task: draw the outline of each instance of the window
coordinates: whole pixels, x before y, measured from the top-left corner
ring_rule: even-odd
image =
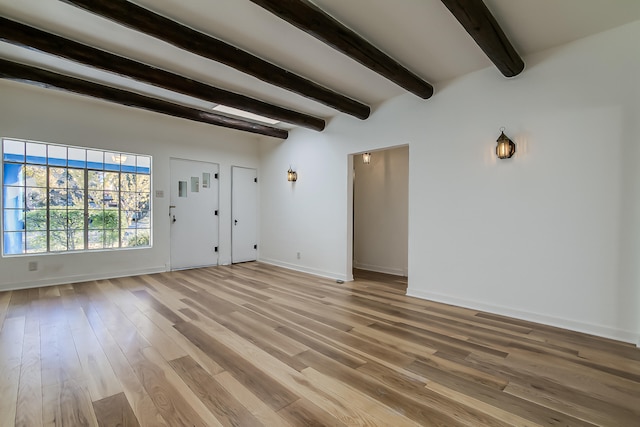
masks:
[[[136,247],[149,247],[151,242],[151,157],[133,154],[9,139],[2,139],[3,174],[2,213],[3,255],[13,255]]]

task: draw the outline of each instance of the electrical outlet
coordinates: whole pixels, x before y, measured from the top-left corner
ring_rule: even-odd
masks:
[[[297,252],[297,259],[301,259],[301,253],[299,252]]]
[[[37,271],[38,269],[38,263],[34,261],[32,261],[28,263],[28,271]]]

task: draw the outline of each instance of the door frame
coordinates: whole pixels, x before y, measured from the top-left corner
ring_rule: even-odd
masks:
[[[347,154],[347,218],[347,236],[346,259],[345,267],[346,267],[345,281],[353,281],[354,235],[354,200],[355,170],[354,161],[365,152],[372,153],[403,147],[408,147],[408,164],[409,178],[407,184],[408,188],[407,209],[409,218],[407,225],[408,229],[407,250],[407,278],[409,283],[411,275],[411,246],[410,242],[411,238],[411,223],[410,219],[411,211],[411,166],[411,144],[401,144],[379,147]]]
[[[231,199],[230,214],[230,228],[231,232],[230,253],[230,264],[245,262],[250,262],[248,261],[234,261],[234,211],[233,213],[234,202],[233,198],[234,192],[234,168],[251,170],[255,171],[256,179],[258,179],[258,168],[254,167],[231,165],[231,189],[230,193]],[[255,243],[258,247],[256,250],[256,261],[258,260],[259,248],[259,229],[260,225],[259,216],[259,204],[260,200],[259,193],[259,186],[256,182],[257,187],[256,188],[256,230]]]
[[[173,160],[191,162],[204,163],[217,166],[218,170],[218,176],[220,176],[221,168],[220,163],[203,160],[196,160],[180,157],[169,156],[169,192],[168,196],[169,198],[168,209],[170,218],[171,216],[171,207],[172,175],[171,165]],[[197,268],[197,266],[175,268],[173,267],[172,246],[172,235],[171,224],[169,224],[169,271],[175,271],[184,270],[192,268]],[[218,228],[217,237],[218,250],[215,264],[211,264],[216,266],[220,265],[220,242],[221,238],[220,223],[220,215],[218,214],[215,219]],[[211,177],[211,182],[215,181],[217,188],[216,204],[220,212],[220,179]]]

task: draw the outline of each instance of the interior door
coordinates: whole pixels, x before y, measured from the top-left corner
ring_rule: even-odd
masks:
[[[219,190],[217,175],[220,168],[217,164],[171,158],[170,163],[170,175],[171,183],[169,217],[171,229],[170,233],[171,269],[174,270],[217,265],[218,259],[219,222],[218,217]]]
[[[233,166],[232,172],[232,263],[237,263],[249,261],[255,261],[257,258],[257,220],[258,210],[257,203],[258,197],[257,170],[255,169]]]

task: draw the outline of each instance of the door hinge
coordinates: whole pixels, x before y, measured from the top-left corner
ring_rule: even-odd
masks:
[[[254,245],[254,249],[257,249],[259,247],[256,245]]]
[[[218,216],[218,212],[220,211],[216,210],[215,209],[214,215],[217,216]]]
[[[256,178],[258,177],[254,178],[254,182],[257,183],[258,182],[258,178]]]
[[[215,246],[214,248],[214,252],[216,252],[217,254],[218,250],[218,246]]]
[[[214,179],[218,179],[219,178],[219,174],[217,173],[214,174]]]

